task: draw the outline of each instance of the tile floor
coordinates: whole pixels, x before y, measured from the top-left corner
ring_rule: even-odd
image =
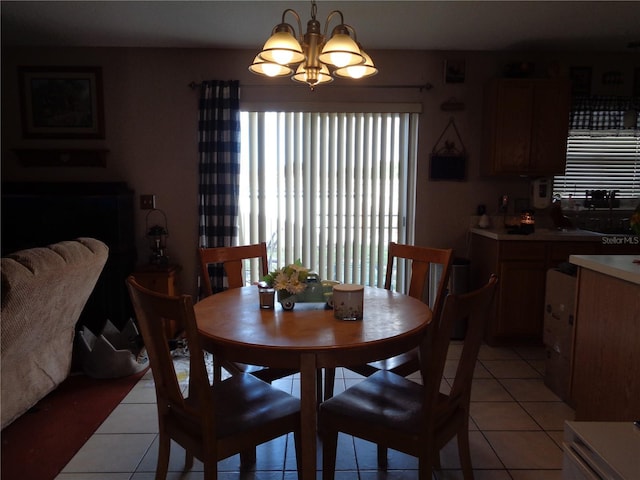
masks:
[[[574,418],[574,412],[543,384],[545,362],[543,348],[493,348],[483,345],[476,369],[472,394],[470,440],[476,480],[561,480],[563,422]],[[157,451],[157,426],[155,400],[152,375],[148,372],[60,473],[56,480],[154,480]],[[346,435],[339,438],[336,480],[393,480],[417,478],[417,461],[412,457],[389,450],[389,468],[386,473],[377,471],[375,445]],[[258,447],[256,470],[240,473],[238,455],[219,462],[220,480],[293,480],[297,478],[292,438],[283,437]],[[455,440],[441,450],[441,469],[433,475],[438,480],[462,479]],[[173,443],[168,480],[202,480],[202,464],[197,460],[191,472],[183,473],[184,451]],[[448,379],[453,375],[461,343],[453,341],[449,352],[443,389],[448,388]],[[359,381],[359,376],[349,371],[338,369],[336,381],[336,392]],[[299,390],[299,378],[292,375],[273,384],[295,395]],[[177,357],[176,364],[184,382],[187,378],[183,360]]]

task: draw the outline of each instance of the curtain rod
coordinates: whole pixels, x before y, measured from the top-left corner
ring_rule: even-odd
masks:
[[[425,90],[427,91],[431,90],[434,86],[429,82],[419,85],[352,85],[343,85],[342,88],[374,88],[397,89],[418,89],[421,91]],[[281,86],[283,85],[269,84],[240,84],[241,87],[264,87]],[[200,88],[201,83],[196,83],[194,80],[187,85],[192,89]],[[300,87],[304,87],[302,84]]]

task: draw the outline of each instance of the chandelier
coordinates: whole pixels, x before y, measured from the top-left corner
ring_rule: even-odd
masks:
[[[314,0],[311,7],[311,18],[307,24],[307,30],[303,37],[300,17],[294,9],[286,9],[282,15],[282,22],[273,29],[272,34],[264,45],[263,49],[255,58],[249,69],[253,73],[270,77],[289,76],[295,81],[308,84],[312,90],[318,85],[331,82],[337,77],[359,79],[375,75],[378,71],[369,55],[365,52],[357,41],[355,30],[349,25],[345,24],[342,12],[338,10],[330,12],[325,22],[324,33],[321,33],[320,21],[316,20],[317,6]],[[296,31],[291,25],[285,22],[286,13],[291,13],[297,21],[300,40],[296,39]],[[328,41],[326,40],[329,23],[335,15],[340,17],[340,24],[334,28]]]

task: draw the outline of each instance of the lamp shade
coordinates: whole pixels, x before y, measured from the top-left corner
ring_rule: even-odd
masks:
[[[326,42],[318,58],[321,62],[332,65],[338,68],[364,63],[364,58],[361,54],[358,46],[354,40],[345,32],[336,31],[340,27],[336,27],[330,40]]]
[[[290,75],[293,71],[290,67],[285,65],[281,65],[277,63],[271,62],[267,62],[263,60],[258,56],[256,56],[252,64],[248,67],[251,72],[271,77],[286,76]]]
[[[357,65],[349,66],[337,69],[333,73],[337,76],[344,78],[358,79],[372,76],[378,73],[378,70],[375,66],[370,56],[365,51],[361,49],[361,52],[365,59],[364,63]]]
[[[307,69],[306,63],[300,64],[292,78],[293,80],[301,83],[305,83],[313,87],[320,84],[331,83],[333,79],[326,65],[322,64],[320,70],[311,68]]]
[[[299,43],[290,31],[286,30],[278,30],[266,41],[259,55],[260,59],[269,63],[276,63],[282,65],[296,64],[304,60],[305,56]]]

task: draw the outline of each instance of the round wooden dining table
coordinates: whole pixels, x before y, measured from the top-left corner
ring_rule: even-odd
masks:
[[[316,479],[317,417],[317,393],[316,373],[318,369],[365,363],[393,356],[405,352],[418,345],[432,319],[432,312],[426,304],[409,296],[379,288],[365,287],[363,320],[345,321],[334,318],[333,311],[320,303],[296,303],[293,310],[285,311],[277,301],[275,309],[260,309],[257,286],[246,286],[225,291],[205,298],[194,306],[197,323],[205,349],[222,358],[249,364],[282,368],[300,369],[302,449],[300,453],[302,478],[307,480]]]

